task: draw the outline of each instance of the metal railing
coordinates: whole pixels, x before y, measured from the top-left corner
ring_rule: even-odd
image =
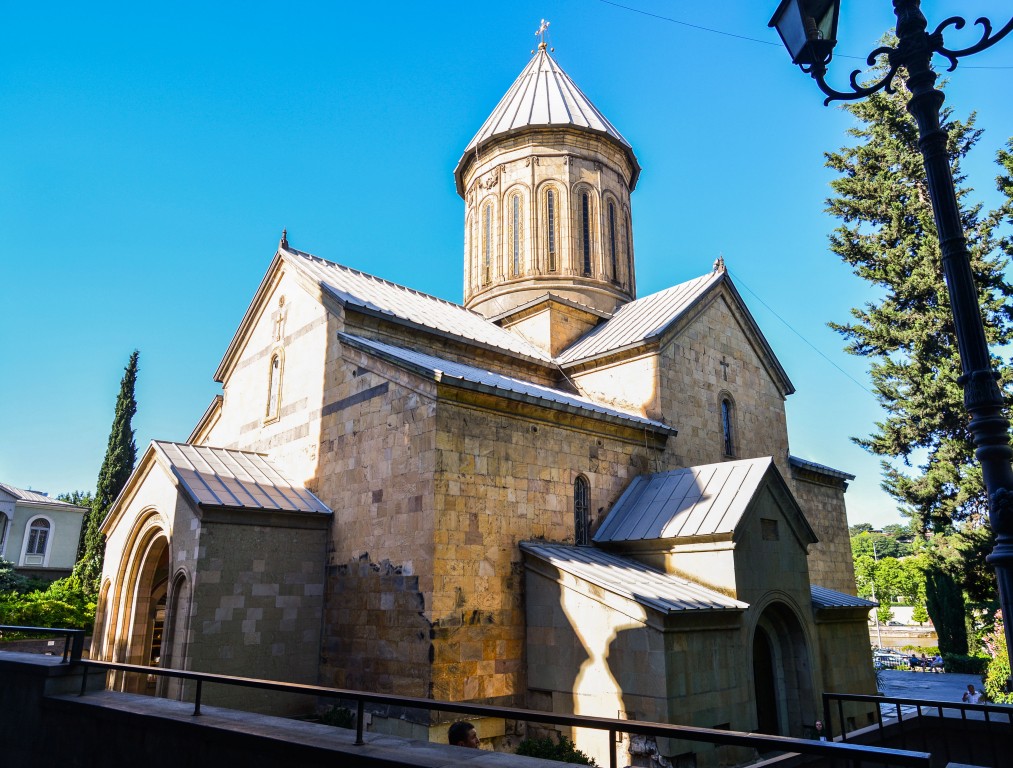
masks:
[[[201,715],[203,688],[205,684],[220,684],[355,702],[355,745],[364,745],[365,704],[369,703],[431,711],[446,711],[460,714],[591,729],[609,733],[610,768],[617,767],[616,745],[621,734],[634,734],[753,749],[759,752],[798,753],[840,761],[842,765],[857,766],[865,762],[877,765],[919,768],[930,768],[929,753],[876,747],[845,742],[821,741],[716,729],[577,715],[568,715],[536,710],[435,700],[328,687],[130,664],[84,660],[80,695],[86,694],[88,674],[94,671],[116,671],[180,679],[195,682],[193,716]]]
[[[1013,739],[1013,706],[993,703],[973,704],[969,703],[854,694],[823,693],[824,716],[829,738],[832,720],[831,713],[836,708],[837,721],[841,726],[840,740],[847,742],[849,735],[863,729],[844,727],[847,722],[844,710],[844,702],[856,702],[873,705],[876,713],[879,739],[883,740],[889,727],[895,729],[905,745],[909,736],[914,737],[911,727],[905,728],[905,715],[909,727],[916,718],[929,717],[958,721],[966,727],[969,722],[981,723],[986,733],[992,759],[992,765],[1000,765],[997,739],[1001,736]],[[946,762],[952,760],[948,739],[942,739]],[[919,728],[923,748],[928,747],[925,727]],[[967,744],[973,755],[975,740],[967,740]],[[890,719],[884,719],[884,710],[894,712]],[[981,719],[967,717],[970,713],[981,713]],[[935,728],[934,732],[938,734],[941,729]],[[947,710],[955,714],[947,714]]]
[[[64,635],[64,649],[61,663],[75,663],[82,660],[83,646],[85,638],[88,633],[84,630],[8,625],[0,625],[0,638],[6,632],[11,632],[35,634]]]

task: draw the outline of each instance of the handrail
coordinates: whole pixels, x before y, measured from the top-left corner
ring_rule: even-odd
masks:
[[[832,721],[831,716],[831,702],[836,702],[838,719],[841,732],[840,737],[842,741],[847,741],[849,732],[845,725],[843,703],[849,701],[875,705],[877,717],[877,727],[881,734],[885,729],[882,706],[886,705],[895,708],[895,722],[903,737],[902,743],[906,743],[906,736],[904,726],[905,719],[902,707],[914,708],[917,713],[916,717],[928,716],[922,710],[936,711],[937,718],[945,718],[944,710],[957,710],[962,723],[966,723],[969,711],[982,713],[984,726],[989,736],[989,743],[993,756],[993,764],[998,766],[994,737],[993,726],[1006,726],[1013,727],[1013,706],[1007,704],[985,703],[976,704],[961,702],[856,694],[835,693],[825,692],[822,698],[828,738],[832,737],[830,730]],[[949,744],[945,742],[946,760],[950,761]],[[991,715],[998,715],[1005,718],[1006,722],[992,719]]]
[[[9,625],[0,625],[0,638],[4,631],[25,632],[59,635],[63,635],[65,640],[62,663],[76,663],[81,661],[83,652],[83,645],[86,634],[86,630]]]
[[[610,766],[616,766],[616,736],[623,732],[771,751],[800,753],[852,761],[868,760],[877,764],[915,768],[929,768],[931,757],[928,753],[867,746],[843,742],[819,741],[708,728],[580,715],[567,715],[537,710],[447,701],[293,683],[158,667],[89,660],[83,660],[81,695],[85,694],[89,669],[130,672],[196,681],[194,716],[200,715],[202,689],[204,682],[355,701],[357,708],[355,745],[363,745],[364,706],[366,702],[501,718],[607,731],[610,735]]]

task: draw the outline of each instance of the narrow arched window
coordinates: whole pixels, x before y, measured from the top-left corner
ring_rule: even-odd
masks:
[[[721,400],[721,420],[723,443],[723,451],[726,456],[734,456],[733,415],[733,406],[730,400],[726,398]]]
[[[575,532],[575,545],[586,545],[590,543],[590,516],[589,485],[588,480],[581,475],[574,480],[574,510]]]
[[[633,267],[631,236],[631,220],[628,212],[626,215],[625,241],[627,278],[626,282],[628,288],[632,289],[634,276]]]
[[[511,246],[512,250],[511,257],[511,274],[515,277],[520,274],[521,252],[522,245],[521,230],[521,199],[519,194],[514,194],[511,199]]]
[[[473,212],[468,215],[468,221],[466,231],[466,243],[465,256],[467,267],[466,284],[471,291],[477,290],[478,284],[477,233],[477,215]]]
[[[557,245],[558,247],[557,217],[556,206],[557,204],[555,191],[550,189],[546,194],[547,224],[547,272],[555,272],[557,268]]]
[[[614,282],[618,282],[618,272],[617,253],[615,208],[614,203],[610,201],[608,204],[608,225],[609,247],[609,253],[611,272],[611,278]]]
[[[492,213],[492,204],[487,204],[484,209],[483,218],[482,251],[482,280],[484,286],[491,282],[493,254]]]
[[[29,556],[45,556],[51,528],[49,521],[41,518],[32,522],[29,529],[28,544],[24,553]]]
[[[269,419],[277,418],[280,400],[281,378],[281,355],[276,353],[272,356],[270,365],[268,399],[265,417]]]
[[[582,269],[583,275],[588,276],[592,275],[591,256],[591,238],[590,207],[590,195],[585,191],[581,196],[581,228],[582,250]]]
[[[9,519],[4,513],[0,512],[0,557],[3,557],[5,551],[8,531],[10,526]]]

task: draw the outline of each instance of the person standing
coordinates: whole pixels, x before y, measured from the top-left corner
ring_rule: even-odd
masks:
[[[966,703],[976,704],[981,703],[983,693],[976,690],[974,684],[968,684],[967,689],[963,694],[962,701]]]

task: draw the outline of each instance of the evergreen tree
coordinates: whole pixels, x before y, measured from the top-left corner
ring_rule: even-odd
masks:
[[[912,529],[924,538],[934,532],[959,537],[987,526],[987,499],[957,379],[961,372],[949,299],[943,277],[941,257],[918,141],[917,125],[905,108],[910,94],[901,71],[894,93],[881,92],[843,106],[858,122],[848,132],[855,143],[827,155],[827,165],[841,175],[831,182],[834,193],[827,210],[842,221],[830,237],[831,249],[876,289],[876,299],[852,311],[853,323],[831,325],[847,339],[846,351],[869,358],[873,389],[886,414],[871,435],[854,441],[883,459],[884,487],[899,503],[902,512],[912,518]],[[1011,243],[999,238],[998,226],[1009,216],[1009,207],[984,213],[980,204],[972,204],[960,164],[981,137],[973,115],[960,121],[947,108],[942,115],[943,128],[948,132],[951,169],[962,206],[961,216],[989,345],[1004,345],[1013,340],[1013,309],[1007,302],[1013,292],[1004,275]],[[940,646],[954,653],[966,648],[961,587],[971,571],[980,564],[965,560],[956,571],[930,554],[926,585],[928,609],[940,635]],[[993,359],[1003,392],[1009,393],[1013,375],[1011,367]]]
[[[99,529],[112,504],[124,486],[134,466],[136,458],[136,447],[131,423],[137,409],[134,393],[138,368],[138,350],[131,354],[121,382],[105,457],[99,473],[96,492],[86,524],[82,554],[75,567],[74,574],[79,577],[87,595],[93,599],[98,594],[104,557],[105,538]]]
[[[94,501],[93,494],[89,491],[80,491],[76,490],[71,492],[59,494],[56,499],[63,501],[79,506],[87,508],[82,521],[82,525],[76,555],[76,561],[80,560],[84,553],[86,533],[88,526],[88,522]]]

